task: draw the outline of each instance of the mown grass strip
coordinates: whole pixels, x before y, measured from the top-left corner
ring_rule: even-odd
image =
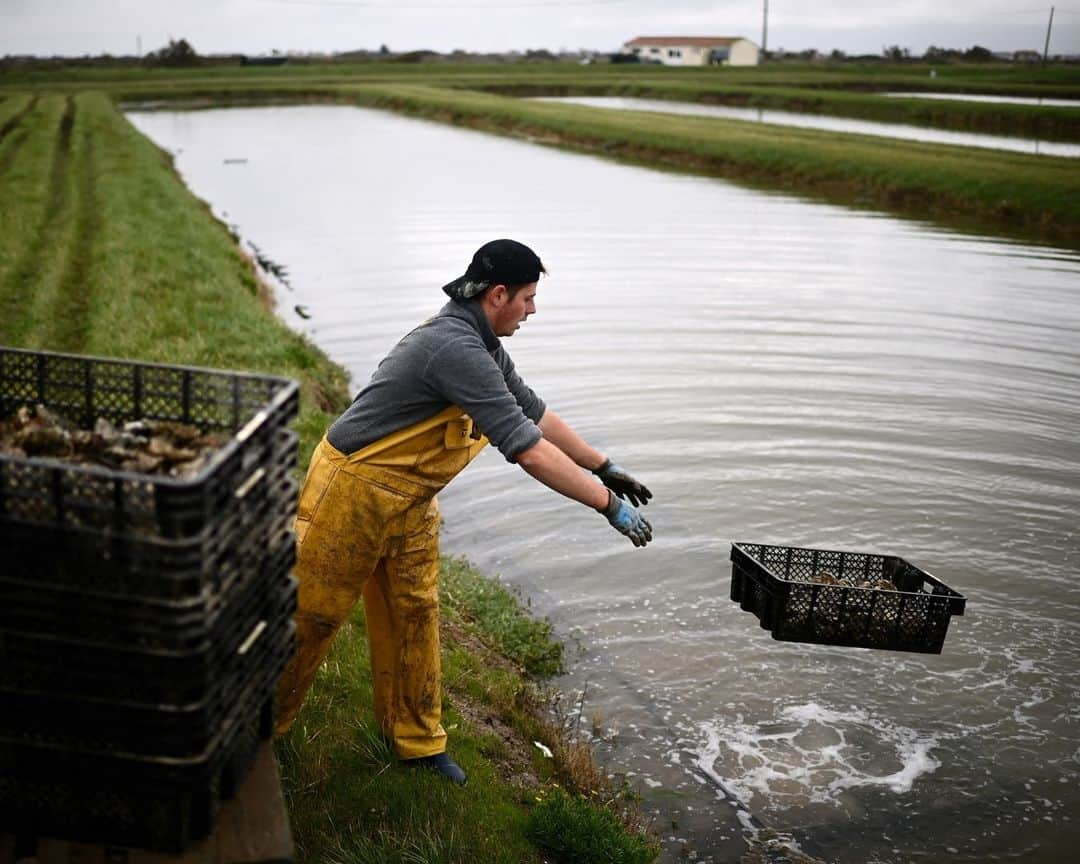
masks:
[[[478,86],[465,81],[458,86],[511,96],[620,96],[779,110],[800,113],[817,114],[878,122],[1032,138],[1040,140],[1080,141],[1080,108],[891,97],[871,93],[761,85],[735,85],[714,80],[652,82],[624,81],[577,83],[554,77],[531,80],[507,81]]]
[[[524,102],[503,97],[413,85],[357,85],[339,90],[362,104],[636,162],[713,175],[794,192],[809,193],[836,202],[876,207],[909,216],[935,219],[954,226],[1080,246],[1080,175],[1073,160],[885,139],[731,121],[627,111],[599,111],[580,106]]]
[[[79,208],[77,179],[84,170],[73,150],[76,110],[74,99],[69,96],[57,130],[49,176],[49,195],[46,207],[46,220],[17,269],[15,290],[23,296],[22,315],[16,317],[14,331],[17,340],[52,350],[68,350],[76,347],[62,335],[74,321],[82,317],[80,308],[61,296],[61,284],[72,257]]]
[[[75,128],[69,148],[67,169],[70,179],[65,183],[71,204],[70,227],[65,243],[63,269],[57,274],[54,292],[50,292],[49,302],[55,314],[41,316],[44,326],[38,342],[45,346],[56,346],[58,350],[78,353],[83,351],[90,334],[89,312],[93,293],[97,286],[83,277],[90,261],[93,242],[99,227],[99,203],[96,193],[98,140],[89,122],[92,118],[87,111],[74,111],[76,103],[86,102],[84,97],[69,101],[74,117]]]
[[[61,131],[68,106],[67,100],[57,95],[42,99],[23,116],[8,145],[13,148],[6,168],[0,176],[0,197],[13,205],[0,208],[0,342],[24,345],[33,327],[32,320],[34,301],[33,290],[42,256],[62,217],[59,213],[64,193],[57,167],[63,158],[59,148],[65,145],[66,136]]]
[[[24,119],[37,106],[38,96],[26,96],[10,98],[5,104],[10,104],[13,110],[0,128],[0,178],[4,175],[11,166],[29,134]]]
[[[37,97],[24,93],[16,93],[0,100],[0,143],[18,125],[21,119],[35,103]]]

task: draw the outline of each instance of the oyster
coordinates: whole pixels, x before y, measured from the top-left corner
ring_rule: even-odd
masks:
[[[181,477],[196,473],[204,466],[212,451],[222,447],[229,440],[225,435],[205,434],[195,426],[175,421],[156,419],[140,419],[118,425],[106,417],[98,417],[91,429],[82,429],[60,414],[40,404],[33,407],[22,405],[8,418],[0,418],[0,453],[18,457],[45,457],[78,464],[102,466],[137,473]]]

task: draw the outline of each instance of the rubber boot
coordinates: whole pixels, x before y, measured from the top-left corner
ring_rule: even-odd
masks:
[[[409,765],[431,769],[437,772],[455,784],[461,786],[467,785],[467,775],[460,767],[446,752],[429,756],[406,760]]]

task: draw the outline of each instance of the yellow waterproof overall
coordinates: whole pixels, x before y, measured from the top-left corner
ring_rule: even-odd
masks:
[[[291,725],[335,635],[361,596],[364,601],[372,668],[376,719],[400,758],[410,759],[444,752],[446,735],[441,725],[438,583],[439,561],[439,512],[435,495],[479,453],[488,440],[473,431],[472,419],[455,405],[432,417],[399,431],[346,457],[324,438],[314,452],[299,501],[296,525],[298,558],[295,573],[299,581],[298,609],[295,615],[297,650],[279,682],[276,732],[282,735]]]

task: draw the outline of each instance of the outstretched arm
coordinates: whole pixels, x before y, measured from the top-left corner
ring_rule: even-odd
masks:
[[[605,487],[581,470],[562,449],[545,437],[516,457],[517,464],[533,477],[563,495],[601,512],[609,505],[609,492]]]
[[[557,414],[549,409],[545,413],[538,424],[546,439],[553,443],[578,465],[593,472],[605,486],[621,498],[627,498],[635,507],[647,504],[652,495],[648,488],[636,480],[623,469],[586,442]]]
[[[605,455],[592,447],[583,439],[558,415],[554,411],[547,409],[538,424],[545,438],[557,447],[579,466],[594,472],[606,461]]]
[[[537,443],[517,455],[516,462],[530,475],[550,488],[603,514],[614,528],[631,539],[635,546],[644,546],[652,539],[651,526],[635,509],[595,480],[581,471],[578,463],[556,442],[561,442],[571,449],[575,455],[597,466],[609,463],[600,453],[589,446],[556,416],[546,429],[544,423],[553,412],[546,412],[540,425],[545,434]],[[554,429],[556,441],[548,440],[548,429]]]

